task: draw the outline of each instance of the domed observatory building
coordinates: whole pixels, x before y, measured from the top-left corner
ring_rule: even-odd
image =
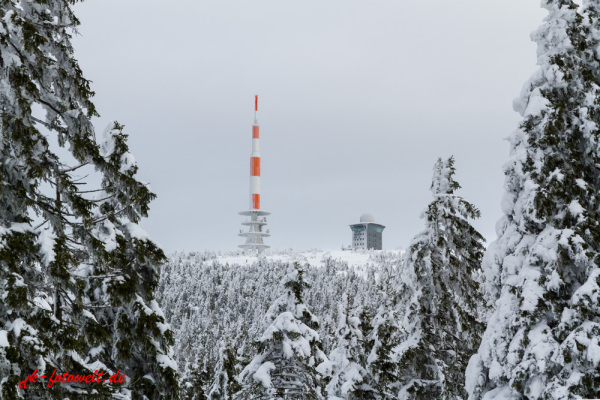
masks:
[[[351,225],[350,226],[352,230],[352,249],[369,249],[382,250],[382,233],[385,228],[385,226],[376,223],[374,218],[370,213],[365,213],[360,218],[360,223]]]

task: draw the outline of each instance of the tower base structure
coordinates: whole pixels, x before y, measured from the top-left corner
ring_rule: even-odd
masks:
[[[242,225],[250,227],[247,232],[242,231],[242,229],[238,235],[246,238],[246,243],[237,246],[245,250],[257,251],[258,254],[262,253],[265,249],[271,247],[263,243],[263,238],[270,236],[269,230],[263,231],[263,227],[267,225],[266,216],[271,214],[269,212],[258,210],[250,210],[239,212],[240,215],[247,216],[251,218],[241,223]]]

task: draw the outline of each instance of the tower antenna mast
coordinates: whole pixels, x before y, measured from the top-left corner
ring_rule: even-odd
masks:
[[[261,161],[259,149],[259,127],[257,118],[258,110],[258,94],[255,97],[255,108],[254,123],[252,129],[252,151],[250,159],[250,210],[238,213],[241,215],[250,217],[250,219],[243,222],[242,225],[247,226],[249,231],[245,232],[242,229],[238,235],[246,238],[246,242],[238,246],[246,250],[257,251],[258,254],[262,253],[265,249],[271,247],[263,243],[263,238],[270,236],[269,231],[264,232],[263,227],[267,225],[266,216],[271,214],[261,210],[260,205],[261,200],[260,183],[261,172],[260,167]]]

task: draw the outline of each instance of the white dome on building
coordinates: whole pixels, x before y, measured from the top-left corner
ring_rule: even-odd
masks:
[[[360,218],[360,223],[374,223],[375,221],[375,220],[372,214],[366,213],[364,213]]]

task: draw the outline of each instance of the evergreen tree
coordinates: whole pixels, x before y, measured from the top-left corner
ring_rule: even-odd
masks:
[[[369,307],[363,309],[360,315],[361,320],[359,326],[366,339],[364,343],[365,353],[367,357],[367,370],[374,383],[375,391],[367,395],[385,399],[396,397],[399,378],[399,373],[396,349],[400,342],[403,331],[401,324],[402,307],[401,298],[403,291],[400,270],[399,266],[403,264],[400,259],[396,262],[391,264],[386,262],[382,263],[376,278],[377,286],[379,300],[376,307],[377,312],[372,316]]]
[[[0,378],[0,393],[6,398],[34,397],[67,398],[74,393],[87,398],[105,398],[120,391],[122,396],[176,397],[175,365],[168,350],[174,341],[153,295],[158,281],[158,267],[165,255],[136,224],[147,215],[148,203],[155,197],[145,185],[134,179],[137,168],[118,124],[107,133],[102,150],[95,138],[91,118],[97,115],[91,99],[93,94],[74,57],[70,38],[79,23],[70,8],[72,1],[8,0],[0,2],[0,173]],[[101,368],[107,375],[119,371],[128,377],[124,385],[61,383],[48,390],[41,384],[32,384],[25,390],[17,388],[18,382],[36,370],[49,377],[55,368],[57,373],[86,374]],[[101,188],[89,188],[80,173],[95,173],[101,183]]]
[[[469,219],[478,218],[480,214],[477,208],[454,193],[460,186],[454,179],[454,160],[451,156],[446,162],[439,158],[435,165],[431,189],[434,198],[422,215],[426,225],[425,229],[413,239],[410,245],[403,274],[406,311],[402,321],[403,330],[402,341],[394,350],[398,361],[399,388],[397,398],[404,399],[462,399],[466,394],[463,383],[465,371],[469,358],[478,347],[483,329],[481,309],[481,292],[476,278],[480,270],[484,248],[482,244],[484,238],[469,224]]]
[[[135,179],[137,167],[126,143],[127,135],[123,134],[123,127],[115,122],[114,126],[106,131],[100,149],[101,156],[106,162],[92,234],[88,244],[90,269],[86,272],[93,274],[94,279],[88,279],[85,293],[90,304],[100,304],[104,306],[95,310],[95,317],[104,328],[111,339],[111,345],[103,347],[106,364],[110,370],[120,370],[129,378],[124,392],[132,391],[139,396],[143,395],[150,399],[172,398],[177,396],[177,366],[173,359],[172,346],[174,342],[173,333],[168,327],[163,313],[154,297],[154,293],[158,286],[159,266],[165,259],[163,252],[137,224],[147,214],[149,201],[155,197],[145,185]]]
[[[398,306],[398,296],[394,293],[387,293],[383,296],[383,304],[381,304],[372,322],[372,330],[367,337],[367,344],[370,349],[367,360],[368,366],[367,370],[374,380],[376,391],[376,398],[396,398],[399,374],[396,349],[400,343],[400,336],[403,331],[400,325],[400,320]]]
[[[359,306],[359,309],[357,310],[359,321],[358,329],[359,328],[363,338],[366,338],[363,340],[364,354],[369,355],[373,347],[372,341],[368,340],[367,336],[372,332],[373,328],[372,324],[373,314],[368,306]]]
[[[206,400],[207,398],[205,390],[204,390],[206,383],[209,379],[210,374],[205,365],[197,363],[193,365],[184,377],[180,385],[181,387],[181,399],[188,400]]]
[[[598,154],[600,116],[598,54],[598,1],[586,1],[580,15],[577,3],[570,0],[545,0],[542,5],[549,13],[544,23],[531,37],[538,43],[538,70],[525,85],[520,98],[515,101],[515,108],[524,118],[510,139],[511,156],[506,168],[505,194],[502,204],[504,215],[498,226],[498,238],[487,250],[484,265],[487,290],[496,307],[489,320],[479,351],[469,362],[467,386],[471,399],[564,399],[600,397],[600,288],[600,158]]]
[[[338,326],[336,342],[336,347],[330,352],[329,359],[316,368],[327,380],[326,391],[329,399],[339,398],[344,399],[374,399],[374,390],[372,380],[365,368],[366,360],[363,344],[363,336],[359,326],[360,322],[358,317],[350,315],[350,311],[347,294],[344,294],[338,309]]]
[[[219,360],[215,368],[215,377],[207,398],[210,400],[229,400],[233,398],[233,393],[238,392],[241,388],[236,379],[240,371],[236,368],[238,365],[238,361],[233,350],[228,346],[226,345],[221,348]]]
[[[316,331],[318,327],[318,320],[307,308],[303,300],[303,294],[308,285],[303,278],[303,269],[296,263],[288,272],[282,281],[286,292],[267,310],[266,321],[270,324],[256,343],[257,354],[241,373],[239,378],[242,388],[236,395],[235,399],[322,399],[322,380],[315,367],[327,359],[321,348],[320,338]]]

